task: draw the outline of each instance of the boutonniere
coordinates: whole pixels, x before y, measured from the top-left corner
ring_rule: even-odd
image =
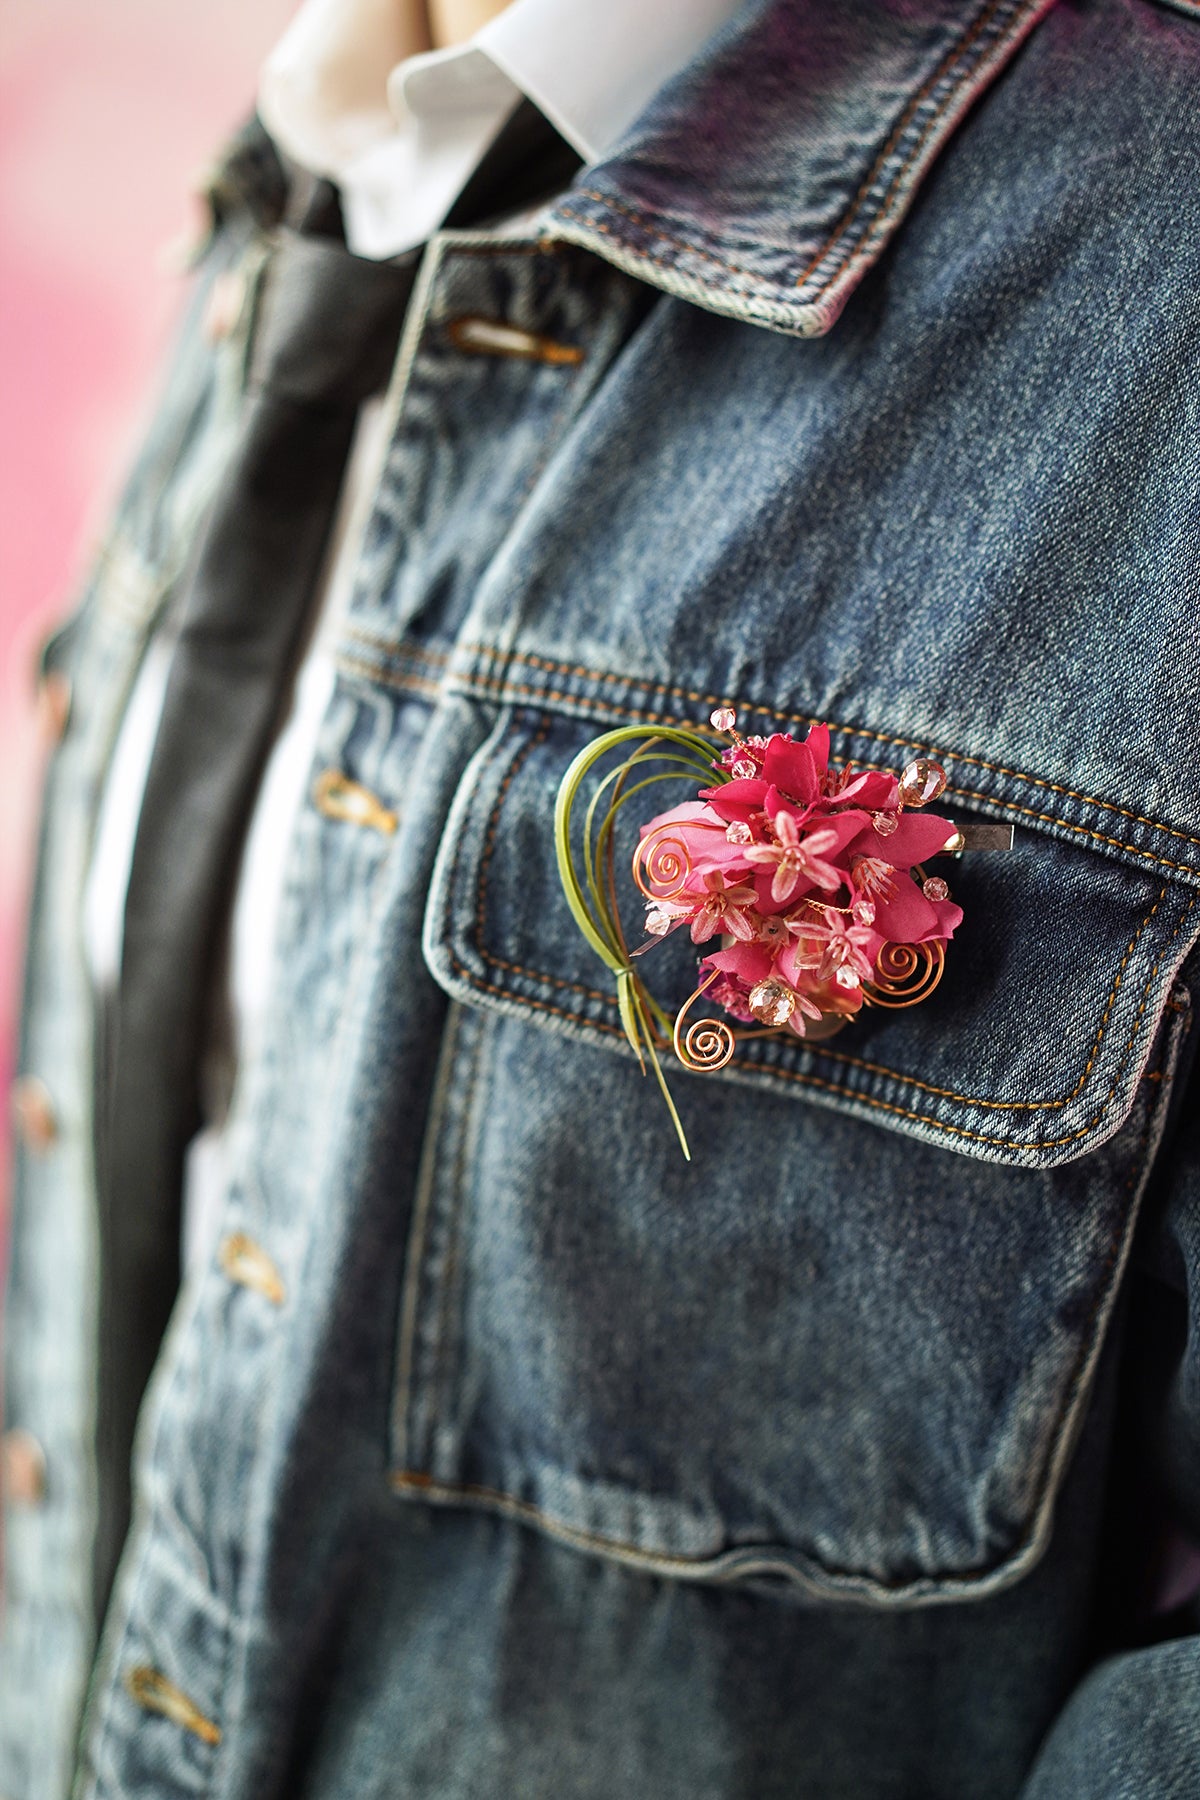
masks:
[[[830,766],[828,727],[816,725],[802,741],[788,734],[741,737],[732,708],[718,708],[709,722],[728,741],[714,759],[712,741],[692,729],[628,727],[607,732],[584,748],[566,772],[558,794],[554,832],[560,875],[571,911],[590,946],[615,975],[621,1023],[642,1068],[654,1071],[686,1157],[690,1151],[660,1060],[669,1048],[689,1071],[712,1071],[727,1064],[739,1043],[758,1036],[827,1039],[867,1007],[904,1008],[928,998],[942,977],[946,948],[963,917],[944,876],[925,867],[935,858],[973,848],[1008,848],[1013,836],[1010,826],[962,826],[933,808],[947,787],[942,766],[920,757],[897,773]],[[630,803],[648,811],[658,783],[684,781],[696,796],[642,820],[632,859],[632,876],[644,903],[643,940],[630,947],[618,907],[614,835],[618,817]],[[672,1013],[649,991],[639,961],[659,941],[684,930],[700,951],[697,985]],[[597,780],[579,824],[576,809],[587,778],[616,750],[623,758]]]

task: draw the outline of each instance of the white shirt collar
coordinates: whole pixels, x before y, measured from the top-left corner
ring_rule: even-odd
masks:
[[[464,46],[421,53],[401,0],[306,0],[264,67],[259,92],[259,112],[281,148],[297,162],[339,183],[349,244],[359,255],[392,256],[423,241],[438,225],[505,119],[523,94],[532,100],[588,163],[602,158],[662,84],[690,61],[706,39],[735,13],[742,0],[676,0],[657,5],[641,0],[515,0]]]

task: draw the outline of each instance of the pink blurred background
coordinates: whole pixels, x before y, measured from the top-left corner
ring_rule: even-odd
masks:
[[[197,224],[191,187],[198,172],[253,103],[257,67],[294,8],[293,0],[38,0],[5,0],[0,25],[0,599],[0,832],[0,1081],[6,1094],[11,1080],[20,952],[42,755],[35,724],[32,667],[40,635],[69,602],[153,396],[157,369],[182,298],[183,279],[170,268],[169,246]],[[4,1217],[9,1160],[6,1123],[0,1126],[0,1225]]]

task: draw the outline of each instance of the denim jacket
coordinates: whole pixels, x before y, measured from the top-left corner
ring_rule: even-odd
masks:
[[[7,1317],[7,1422],[44,1446],[45,1496],[7,1511],[0,1790],[10,1800],[342,1800],[599,1800],[946,1799],[1158,1800],[1200,1793],[1200,1619],[1144,1603],[1168,1531],[1200,1528],[1200,1123],[1187,1101],[1200,917],[1200,8],[1124,0],[753,1],[527,235],[442,231],[427,247],[389,391],[389,450],[366,527],[310,790],[290,840],[267,1044],[235,1093],[233,1175],[210,1258],[182,1285],[138,1427],[132,1528],[102,1631],[90,1601],[97,1458],[91,1009],[77,922],[97,797],[130,680],[179,579],[234,430],[283,199],[269,150],[248,138],[217,183],[218,221],[165,396],[83,600],[44,658],[74,698],[48,777],[20,1059],[49,1123],[20,1153]],[[691,1164],[624,1043],[613,992],[569,918],[554,865],[554,793],[578,748],[609,724],[697,723],[728,701],[750,730],[832,725],[836,754],[867,767],[937,757],[954,818],[1012,822],[1013,853],[963,859],[952,879],[966,914],[937,993],[918,1009],[872,1013],[829,1043],[750,1041],[719,1074],[676,1077]],[[514,324],[556,353],[483,354],[453,328],[466,317]],[[212,285],[236,270],[247,294],[236,327],[212,343],[196,325]],[[689,958],[670,941],[654,981],[687,992]]]

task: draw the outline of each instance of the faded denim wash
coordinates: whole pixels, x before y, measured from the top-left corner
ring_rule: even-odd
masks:
[[[884,4],[756,0],[524,237],[445,231],[427,249],[389,392],[389,445],[338,650],[339,678],[290,848],[267,1047],[235,1094],[235,1171],[209,1264],[183,1286],[141,1418],[132,1528],[86,1701],[74,1799],[779,1800],[1183,1800],[1200,1790],[1200,1651],[1194,1610],[1150,1618],[1141,1579],[1166,1518],[1200,1531],[1200,1363],[1191,1322],[1200,1263],[1200,1130],[1189,1089],[1200,920],[1200,12],[1130,0]],[[930,752],[950,773],[946,811],[1015,824],[1013,854],[964,860],[952,877],[966,915],[936,996],[914,1012],[873,1015],[825,1045],[752,1042],[722,1074],[674,1082],[695,1159],[688,1165],[622,1041],[614,997],[560,899],[550,830],[556,785],[578,747],[610,723],[698,720],[727,700],[758,730],[829,720],[840,756],[887,767]],[[0,1787],[9,1800],[65,1800],[95,1625],[87,1603],[95,1473],[91,1018],[76,921],[95,803],[129,681],[177,586],[238,416],[254,302],[218,347],[188,328],[161,411],[82,606],[46,653],[75,683],[71,722],[50,772],[21,1061],[55,1092],[59,1141],[22,1157],[8,1320],[8,1416],[47,1445],[47,1500],[9,1518]],[[282,196],[252,138],[227,166],[195,305],[224,268],[267,284]],[[467,316],[506,321],[583,352],[573,364],[467,354],[448,327]],[[324,770],[361,785],[378,809],[340,818],[319,800]],[[684,946],[656,950],[658,990],[690,986]]]

